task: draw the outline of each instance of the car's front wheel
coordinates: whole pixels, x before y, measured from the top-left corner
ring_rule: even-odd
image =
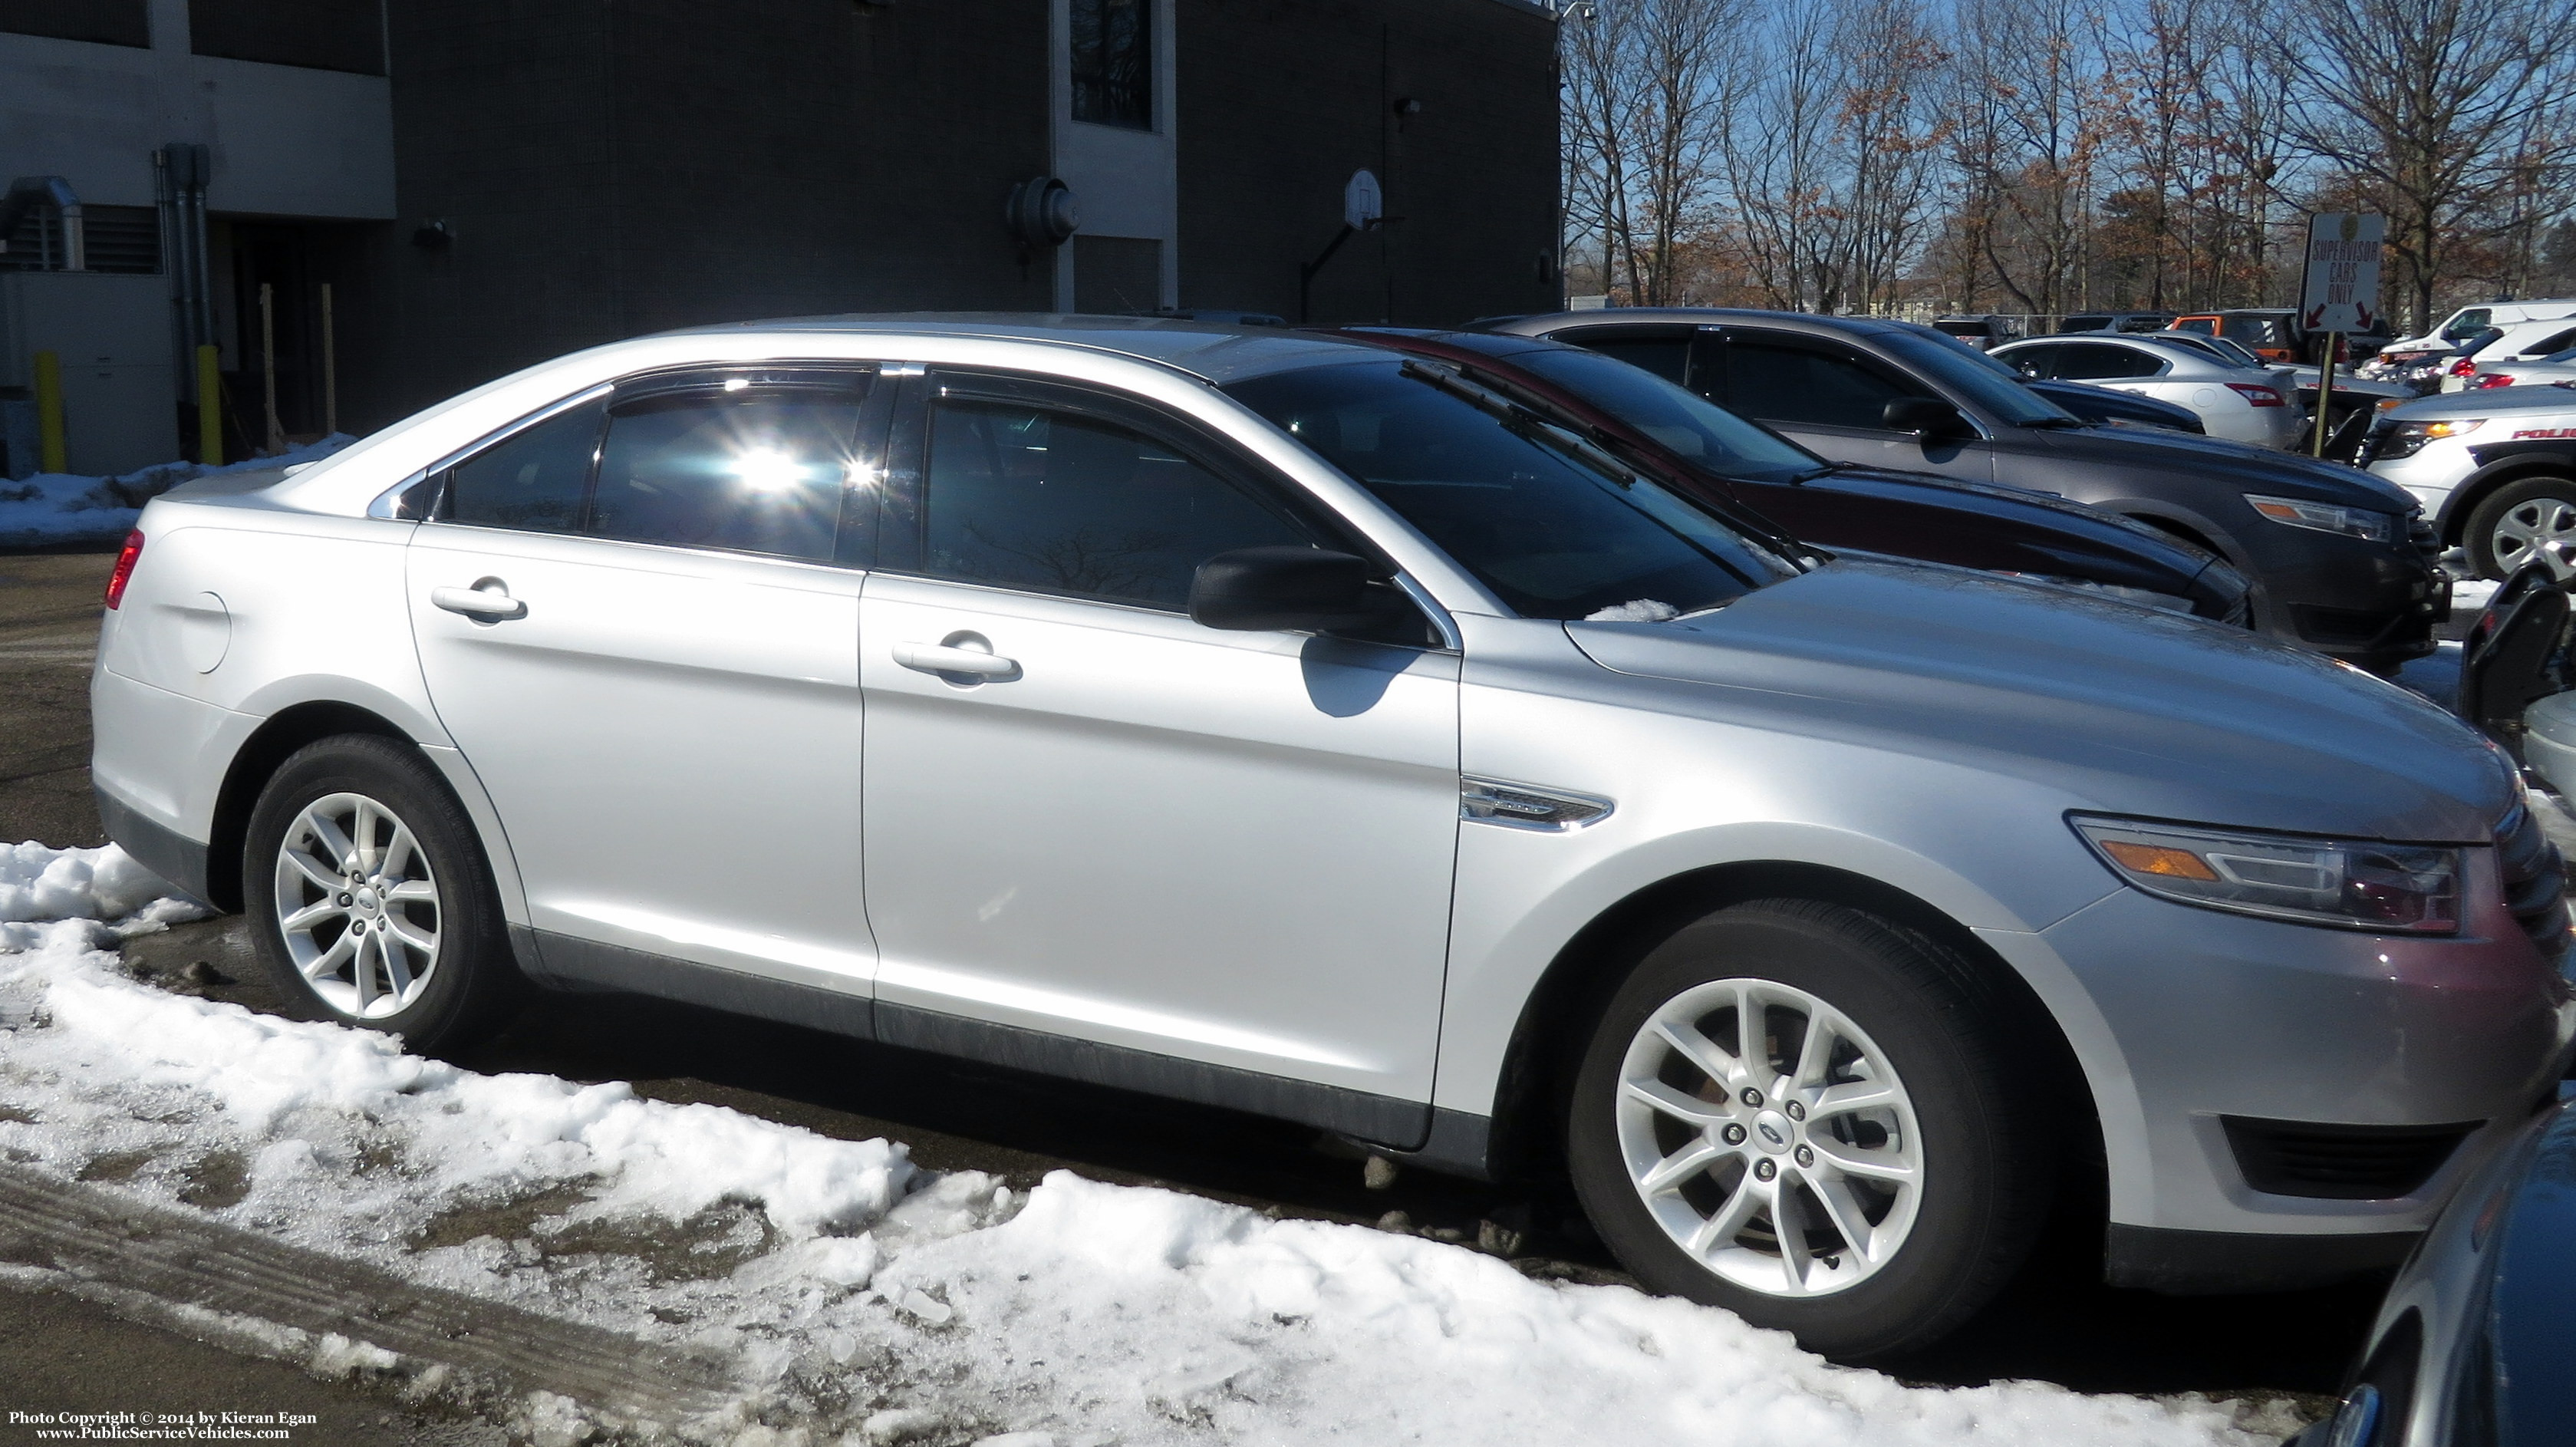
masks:
[[[1720,910],[1679,931],[1638,965],[1602,1018],[1577,1076],[1567,1148],[1576,1186],[1597,1229],[1647,1286],[1731,1309],[1756,1325],[1792,1330],[1808,1348],[1845,1360],[1880,1358],[1930,1343],[1981,1307],[2017,1268],[2045,1217],[2055,1174],[2043,1111],[2016,1060],[2010,1010],[1967,962],[1935,942],[1855,909],[1808,900],[1765,900]]]
[[[244,894],[258,956],[291,1012],[386,1031],[427,1052],[462,1045],[497,1026],[517,997],[520,981],[484,858],[467,816],[424,760],[396,741],[363,734],[324,739],[293,753],[267,782],[248,825],[243,866]]]
[[[2545,562],[2561,584],[2576,578],[2576,478],[2545,476],[2522,479],[2505,485],[2482,501],[2472,514],[2464,531],[2472,565],[2481,577],[2500,581],[2533,562]]]

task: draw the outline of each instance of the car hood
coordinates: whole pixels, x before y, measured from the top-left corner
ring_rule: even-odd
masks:
[[[2483,391],[2434,394],[2383,412],[2382,418],[2403,421],[2493,416],[2498,414],[2576,412],[2576,388],[2538,386],[2489,389]]]
[[[2409,841],[2482,842],[2515,801],[2510,768],[2480,734],[2416,695],[2337,663],[2218,624],[1961,570],[1845,559],[1699,615],[1662,623],[1568,622],[1569,637],[1596,664],[1619,673],[1709,686],[1709,715],[2014,775],[2057,788],[2075,808],[2243,827]]]
[[[1797,484],[1812,490],[1884,497],[1913,492],[1941,495],[1942,501],[2002,514],[2038,509],[2079,528],[2111,530],[2155,548],[2205,560],[2217,556],[2177,536],[2128,517],[2072,501],[2059,493],[2024,489],[1939,474],[1843,464]]]
[[[2417,507],[2416,499],[2394,485],[2350,467],[2218,438],[2136,429],[2057,428],[2024,430],[2037,449],[2062,460],[2172,470],[2216,479],[2252,492],[2405,513]]]

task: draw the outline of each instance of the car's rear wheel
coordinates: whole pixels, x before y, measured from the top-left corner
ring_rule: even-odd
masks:
[[[402,743],[373,736],[349,735],[320,740],[291,755],[264,787],[247,830],[243,877],[256,950],[274,985],[295,1014],[392,1032],[425,1052],[453,1048],[485,1034],[504,1018],[521,985],[484,857],[467,816],[427,764]]]
[[[2465,530],[2471,564],[2482,577],[2501,581],[2532,562],[2546,562],[2561,584],[2576,578],[2576,477],[2543,476],[2512,481],[2483,500],[2473,512]]]
[[[2015,1042],[2010,1010],[1967,962],[1931,940],[1854,909],[1807,900],[1766,900],[1723,909],[1681,930],[1638,965],[1601,1020],[1578,1074],[1567,1149],[1576,1187],[1602,1237],[1647,1286],[1731,1309],[1756,1325],[1792,1330],[1808,1348],[1846,1360],[1880,1358],[1930,1343],[1980,1308],[2018,1267],[2046,1216],[2058,1150],[2030,1080],[2038,1042]]]

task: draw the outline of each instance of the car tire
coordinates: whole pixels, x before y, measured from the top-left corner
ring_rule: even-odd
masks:
[[[373,735],[342,735],[310,743],[286,759],[262,789],[246,830],[242,880],[255,951],[289,1014],[392,1033],[425,1054],[452,1050],[486,1036],[507,1020],[526,987],[511,952],[491,873],[472,822],[433,768],[405,743]]]
[[[1806,1348],[1845,1362],[1884,1359],[1928,1344],[1965,1322],[2010,1279],[2044,1226],[2063,1152],[2054,1149],[2044,1079],[2013,1003],[1957,952],[1872,914],[1816,900],[1782,899],[1736,904],[1683,927],[1643,959],[1611,1000],[1576,1074],[1567,1145],[1573,1183],[1597,1232],[1647,1288],[1730,1309],[1754,1325],[1791,1331]],[[1743,1057],[1735,1022],[1758,1012],[1765,1025],[1760,1057]],[[1799,1217],[1794,1236],[1776,1230],[1775,1211]]]
[[[2472,512],[2463,533],[2471,564],[2480,577],[2500,581],[2530,562],[2546,557],[2561,584],[2576,578],[2576,477],[2542,476],[2525,478],[2507,484],[2482,500]]]

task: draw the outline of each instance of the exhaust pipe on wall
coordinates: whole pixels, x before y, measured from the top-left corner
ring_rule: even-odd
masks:
[[[0,197],[0,248],[5,248],[6,238],[26,212],[39,205],[50,204],[55,208],[59,223],[64,264],[59,269],[70,271],[86,271],[85,240],[82,205],[70,184],[60,175],[19,177],[13,181],[5,195]]]

